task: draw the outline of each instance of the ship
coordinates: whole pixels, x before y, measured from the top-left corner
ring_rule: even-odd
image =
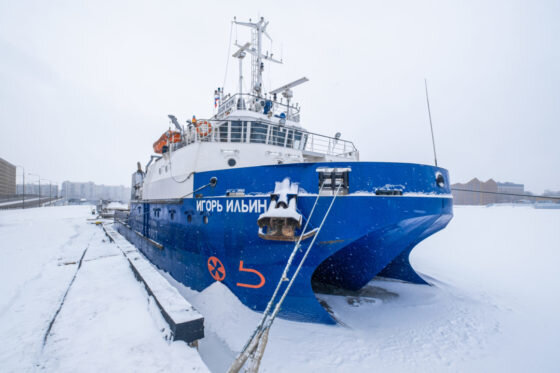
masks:
[[[173,115],[169,115],[169,127],[153,145],[154,151],[144,169],[138,162],[137,171],[132,174],[132,193],[129,212],[116,214],[115,221],[118,231],[137,246],[153,264],[179,282],[196,291],[202,291],[216,282],[221,282],[245,305],[255,311],[264,311],[276,288],[285,289],[290,278],[292,285],[282,304],[279,317],[291,320],[331,324],[337,322],[317,299],[313,289],[324,285],[356,291],[378,276],[419,284],[427,283],[411,266],[408,256],[418,243],[445,227],[453,217],[453,200],[450,189],[449,174],[446,169],[425,164],[361,161],[359,152],[353,142],[342,139],[338,132],[333,138],[304,129],[300,121],[301,107],[293,102],[293,89],[309,80],[305,77],[267,92],[263,88],[264,64],[284,62],[263,50],[263,38],[268,37],[268,22],[262,17],[256,22],[232,21],[237,25],[250,28],[251,41],[242,45],[234,42],[238,49],[232,56],[239,62],[239,90],[226,95],[222,86],[214,91],[215,115],[205,119],[193,117],[183,124]],[[250,54],[251,88],[244,93],[243,61]],[[286,264],[292,260],[301,264],[297,277],[293,267],[285,274]]]

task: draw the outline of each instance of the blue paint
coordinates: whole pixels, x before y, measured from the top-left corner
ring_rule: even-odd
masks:
[[[424,282],[412,269],[408,260],[409,253],[417,243],[446,226],[452,216],[452,201],[450,194],[448,173],[444,169],[418,164],[360,162],[333,162],[291,164],[228,169],[197,173],[194,180],[195,189],[207,184],[211,177],[218,177],[218,184],[213,188],[204,188],[197,198],[151,203],[133,201],[128,223],[133,230],[163,245],[162,250],[118,223],[118,230],[138,246],[153,263],[170,274],[177,280],[195,290],[202,291],[215,281],[208,267],[209,257],[216,257],[222,262],[226,273],[223,283],[247,306],[258,311],[264,311],[295,243],[265,240],[258,237],[257,218],[269,201],[269,195],[274,189],[274,183],[288,177],[301,186],[297,202],[298,211],[307,219],[314,203],[319,188],[316,168],[321,167],[351,167],[349,195],[338,196],[313,248],[282,307],[280,316],[293,320],[329,323],[335,322],[317,301],[311,288],[311,279],[350,289],[359,289],[378,274],[416,283]],[[314,215],[309,222],[311,228],[318,228],[333,196],[321,196]],[[397,188],[403,191],[403,196],[375,196],[375,189]],[[265,284],[259,288],[246,287],[242,284],[256,286],[261,281],[254,272],[240,271],[240,260],[244,268],[257,271],[265,277]],[[438,170],[445,176],[445,187],[436,186],[435,174]],[[245,190],[245,197],[226,197],[227,190]],[[311,239],[305,240],[294,262],[298,263]],[[434,195],[429,197],[406,194],[418,193]],[[288,276],[296,269],[294,265]]]

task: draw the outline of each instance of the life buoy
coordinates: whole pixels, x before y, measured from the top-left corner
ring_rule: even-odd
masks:
[[[199,136],[204,137],[208,136],[212,131],[212,127],[210,122],[203,120],[196,123],[196,130]]]

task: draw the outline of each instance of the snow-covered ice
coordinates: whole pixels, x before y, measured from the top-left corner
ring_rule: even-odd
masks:
[[[554,372],[558,370],[560,356],[557,352],[560,336],[560,270],[560,210],[540,210],[525,206],[495,206],[491,207],[455,207],[455,217],[447,228],[424,241],[413,251],[412,264],[432,286],[415,285],[375,278],[363,291],[352,294],[319,294],[319,298],[328,305],[341,324],[333,326],[294,322],[278,319],[272,327],[261,370],[267,372],[341,372],[372,371],[399,372],[408,371],[423,372],[462,371]],[[148,371],[206,369],[196,352],[183,343],[164,341],[163,319],[141,285],[134,279],[125,259],[115,246],[106,242],[102,230],[86,222],[90,208],[78,206],[0,212],[0,247],[2,254],[0,280],[0,371]],[[171,281],[205,318],[205,338],[200,341],[199,351],[208,368],[216,372],[225,371],[262,316],[248,309],[221,283],[216,283],[200,293]],[[76,263],[88,246],[84,261],[43,349],[43,334],[76,270]]]
[[[560,340],[560,270],[560,210],[539,210],[523,206],[491,207],[456,207],[454,219],[447,228],[421,243],[413,252],[412,264],[433,287],[376,279],[357,295],[319,295],[331,308],[341,323],[335,326],[320,325],[277,320],[272,328],[260,370],[268,372],[356,372],[361,371],[404,372],[438,372],[442,371],[481,372],[505,371],[512,372],[556,372],[560,363],[560,355],[557,351]],[[221,283],[216,283],[200,294],[176,284],[192,303],[205,317],[206,338],[200,343],[200,351],[209,368],[215,371],[223,371],[242,347],[260,319],[261,315],[246,308]]]
[[[73,206],[0,211],[0,333],[0,372],[45,371],[68,372],[104,372],[207,371],[196,350],[181,342],[165,341],[166,325],[153,299],[149,297],[142,284],[135,279],[126,259],[115,245],[109,243],[103,231],[85,220],[91,216],[90,206]],[[82,264],[44,344],[44,336],[77,269],[79,261],[87,248]]]

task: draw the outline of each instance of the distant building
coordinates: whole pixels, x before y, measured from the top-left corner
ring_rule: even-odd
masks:
[[[503,182],[505,183],[498,182],[498,192],[508,194],[525,194],[524,188],[524,184],[517,184],[510,182]],[[526,197],[509,195],[499,195],[496,201],[500,203],[509,202],[517,202],[527,198]]]
[[[555,199],[549,200],[547,201],[560,204],[560,199],[557,198],[560,198],[560,191],[545,190],[543,194],[545,196],[551,197],[555,197]],[[543,199],[537,199],[540,200],[545,200]]]
[[[40,190],[39,194],[39,187],[38,183],[25,183],[25,195],[32,195],[51,196],[55,199],[59,194],[59,189],[58,185],[46,183],[41,183]],[[22,184],[17,184],[17,194],[19,195],[23,194],[24,189]]]
[[[451,185],[455,205],[485,205],[497,202],[496,201],[496,195],[489,193],[476,193],[482,191],[496,193],[498,192],[498,184],[493,179],[483,182],[475,178],[466,183],[457,183]]]
[[[16,166],[0,158],[0,197],[13,196],[16,194]]]
[[[543,195],[553,197],[560,197],[560,191],[545,190],[543,194]]]
[[[90,201],[107,200],[127,202],[130,198],[130,188],[122,186],[115,186],[97,185],[92,182],[73,182],[65,181],[62,185],[61,196],[67,199],[85,199]]]
[[[509,195],[506,194],[518,194],[520,195],[527,194],[524,189],[524,185],[510,182],[497,182],[492,179],[483,182],[475,178],[465,184],[457,183],[451,185],[455,205],[486,205],[494,203],[508,203],[517,202],[530,199],[529,197]],[[504,193],[504,195],[498,193]]]

